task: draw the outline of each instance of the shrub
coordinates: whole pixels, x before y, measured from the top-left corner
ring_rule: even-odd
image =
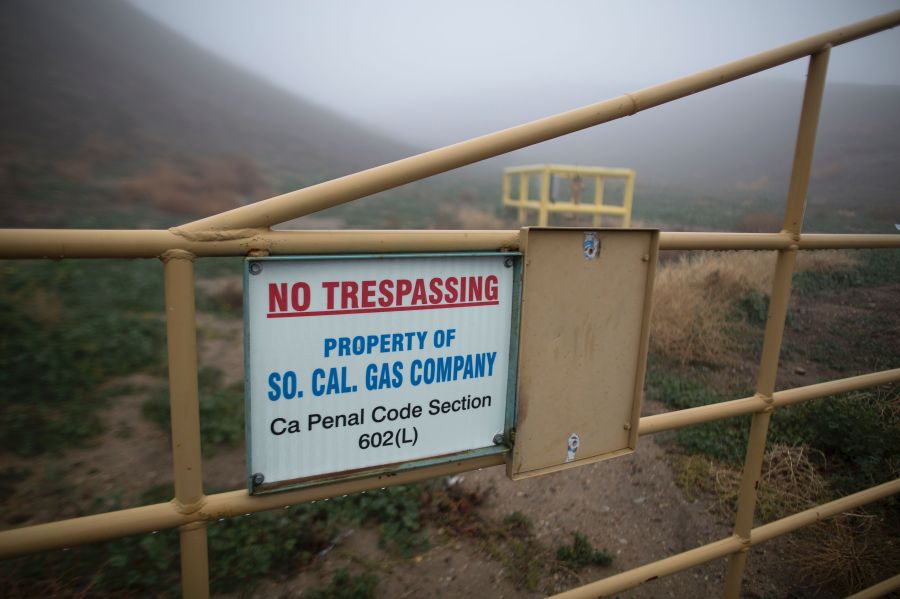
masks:
[[[610,566],[614,560],[613,556],[604,550],[595,550],[593,546],[584,534],[577,532],[573,532],[573,543],[571,546],[565,545],[558,548],[556,554],[558,560],[565,563],[574,569],[579,570],[589,565]]]
[[[654,352],[682,365],[693,363],[727,364],[736,360],[740,346],[739,339],[747,334],[749,327],[741,325],[764,323],[768,307],[768,296],[775,264],[773,252],[705,252],[698,256],[684,255],[660,268],[654,288],[650,343]],[[827,276],[821,273],[850,272],[858,263],[847,254],[839,252],[803,252],[798,256],[797,269],[800,273],[814,273],[818,276]],[[743,317],[735,321],[735,314]]]

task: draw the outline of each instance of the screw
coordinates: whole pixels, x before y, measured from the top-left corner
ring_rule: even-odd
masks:
[[[493,443],[496,445],[502,445],[504,442],[504,436],[502,433],[498,433],[494,435],[493,439]]]
[[[512,267],[514,263],[514,262],[513,258],[509,257],[504,260],[504,266],[508,268]]]
[[[249,272],[254,275],[255,275],[259,274],[262,270],[262,266],[258,262],[254,262],[250,264],[249,268]]]
[[[261,473],[256,473],[251,476],[252,484],[254,487],[259,486],[263,483],[265,479],[263,474]]]

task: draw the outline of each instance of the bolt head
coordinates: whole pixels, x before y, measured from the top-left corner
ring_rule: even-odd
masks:
[[[263,474],[261,473],[257,473],[253,474],[252,479],[253,486],[257,486],[262,485],[265,479]]]
[[[514,262],[513,258],[509,257],[504,260],[504,266],[508,268],[512,267],[514,263]]]
[[[504,442],[504,436],[502,433],[498,433],[494,435],[493,439],[493,443],[496,445],[502,445]]]
[[[260,273],[262,269],[262,265],[257,262],[254,262],[250,264],[249,268],[249,272],[254,275],[256,275]]]

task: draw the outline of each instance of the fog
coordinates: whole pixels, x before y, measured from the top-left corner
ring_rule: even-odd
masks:
[[[651,85],[900,7],[900,2],[812,0],[797,2],[639,2],[460,1],[300,2],[274,1],[251,3],[235,0],[130,0],[143,11],[210,50],[294,92],[409,143],[431,147]],[[900,31],[892,31],[842,46],[832,53],[828,81],[900,85],[896,57],[900,55]],[[801,81],[806,69],[801,60],[766,73],[767,78]]]

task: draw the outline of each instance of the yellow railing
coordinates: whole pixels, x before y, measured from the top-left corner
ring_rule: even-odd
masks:
[[[164,264],[175,497],[171,501],[0,532],[0,559],[176,527],[180,530],[183,592],[186,597],[208,597],[207,524],[217,519],[502,464],[502,454],[399,472],[387,478],[377,475],[268,495],[250,496],[246,490],[207,495],[202,488],[193,263],[197,257],[329,253],[440,251],[519,249],[519,231],[272,231],[271,226],[406,183],[628,115],[807,56],[810,60],[782,232],[771,234],[699,233],[661,233],[660,249],[731,250],[777,250],[778,254],[756,387],[753,397],[642,418],[639,431],[643,435],[740,415],[753,414],[732,536],[566,592],[565,597],[590,597],[615,594],[655,578],[678,572],[723,556],[729,556],[724,596],[738,597],[748,550],[753,546],[820,520],[900,492],[898,479],[756,528],[752,525],[769,421],[775,408],[848,391],[900,381],[900,368],[778,392],[774,388],[795,259],[799,250],[837,248],[900,248],[900,236],[801,234],[801,230],[814,143],[830,48],[899,25],[899,10],[660,85],[296,191],[164,231],[0,230],[0,258],[160,258]],[[900,586],[897,575],[861,593],[873,597]]]
[[[635,174],[633,169],[546,164],[508,168],[504,169],[502,189],[502,202],[504,206],[517,208],[519,226],[524,225],[526,220],[526,210],[538,210],[538,226],[547,226],[550,213],[591,214],[593,227],[600,227],[602,214],[621,217],[623,227],[630,227],[632,210]],[[623,200],[621,205],[604,204],[606,179],[624,179]],[[564,198],[556,198],[553,194],[553,181],[563,179],[569,181],[569,196]],[[581,203],[585,198],[585,179],[593,182],[592,202]],[[538,182],[538,196],[535,200],[529,197],[530,181],[533,176]]]

